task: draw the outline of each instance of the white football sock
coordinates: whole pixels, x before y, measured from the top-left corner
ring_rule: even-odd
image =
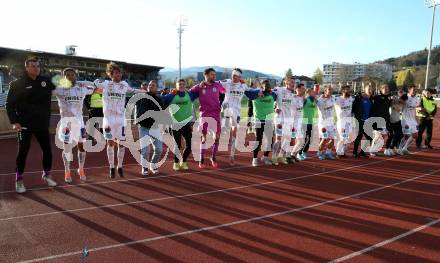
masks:
[[[63,150],[62,157],[65,169],[65,172],[70,172],[70,163],[72,160],[72,153],[70,152],[65,151],[67,150]]]
[[[272,152],[272,156],[278,156],[278,154],[282,152],[282,149],[280,149],[281,143],[281,141],[277,141],[279,140],[275,141],[274,145],[273,146]]]
[[[122,168],[123,164],[124,157],[125,153],[125,147],[121,145],[119,145],[118,150],[117,156],[118,162],[118,168]]]
[[[235,157],[236,145],[236,139],[237,138],[233,137],[231,139],[231,146],[230,153],[230,157],[233,158]]]
[[[86,152],[84,151],[85,152],[78,151],[78,161],[79,169],[82,170],[84,169],[84,167],[86,156]]]
[[[409,147],[414,140],[415,139],[411,136],[412,137],[409,137],[405,144],[403,148],[404,150],[408,150]]]
[[[114,146],[109,146],[108,144],[107,148],[107,152],[108,160],[110,168],[114,168]]]

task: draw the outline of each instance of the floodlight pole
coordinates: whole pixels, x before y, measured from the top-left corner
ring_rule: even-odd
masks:
[[[430,62],[432,46],[433,34],[434,30],[435,18],[436,6],[440,4],[436,3],[431,6],[433,9],[432,21],[430,39],[430,44],[428,53],[427,66],[426,72],[425,85],[424,89],[427,90],[428,88],[429,73],[430,67]]]
[[[181,79],[181,54],[182,38],[182,34],[184,30],[182,26],[182,24],[180,21],[178,29],[177,32],[178,30],[179,44],[179,79]]]
[[[182,77],[181,71],[182,59],[182,35],[184,31],[184,26],[185,28],[186,24],[185,25],[182,17],[180,17],[179,21],[179,25],[177,30],[179,39],[179,48],[178,46],[179,52],[179,79],[183,78]]]

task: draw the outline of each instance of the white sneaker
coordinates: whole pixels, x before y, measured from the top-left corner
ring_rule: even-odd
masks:
[[[385,149],[384,151],[384,155],[387,156],[391,156],[390,151],[389,149]]]
[[[42,175],[42,180],[47,183],[48,186],[51,187],[56,187],[57,185],[57,183],[51,178],[52,177],[47,175],[43,176]]]
[[[154,168],[150,168],[150,171],[152,175],[156,175],[160,173],[159,172],[158,170]]]
[[[370,155],[372,157],[376,157],[378,155],[375,153],[371,152]]]
[[[252,161],[252,165],[253,167],[257,167],[259,165],[258,158],[253,158]]]
[[[65,177],[64,181],[66,182],[64,183],[71,184],[72,184],[73,180],[72,181],[72,177]]]
[[[80,178],[81,183],[82,182],[86,182],[87,181],[87,177],[83,169],[78,169],[77,172]]]
[[[26,191],[26,189],[22,180],[18,181],[17,180],[15,185],[16,187],[16,192],[20,194],[25,193]]]
[[[149,174],[149,172],[147,168],[142,168],[141,174],[144,176],[148,176]]]

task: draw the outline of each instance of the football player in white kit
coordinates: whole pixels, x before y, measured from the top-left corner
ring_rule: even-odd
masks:
[[[296,94],[294,98],[295,101],[294,104],[295,109],[294,110],[292,136],[295,140],[295,144],[290,154],[287,158],[288,163],[299,162],[300,157],[299,153],[303,147],[305,143],[305,139],[303,129],[304,120],[303,114],[304,110],[305,94],[305,87],[303,83],[299,83],[299,80],[297,80],[296,89]]]
[[[272,157],[272,164],[277,165],[280,163],[288,164],[287,160],[284,157],[293,140],[296,138],[296,133],[294,127],[294,117],[296,109],[295,83],[294,79],[290,78],[285,80],[285,87],[277,87],[274,91],[277,95],[276,107],[275,124],[275,141],[273,146]]]
[[[114,149],[115,143],[118,147],[117,158],[117,171],[119,177],[123,177],[123,170],[122,168],[125,151],[125,147],[120,144],[120,141],[125,141],[125,134],[126,122],[125,115],[126,93],[145,93],[145,90],[135,89],[129,86],[127,82],[122,81],[122,72],[119,66],[112,62],[107,65],[106,72],[111,81],[95,81],[95,85],[100,89],[102,89],[103,99],[103,110],[104,116],[103,120],[104,136],[107,141],[107,153],[110,169],[109,174],[110,178],[115,178]]]
[[[418,132],[418,123],[416,119],[416,110],[420,103],[420,99],[416,95],[416,87],[417,86],[413,85],[408,88],[408,93],[401,98],[404,102],[402,113],[402,128],[404,136],[400,145],[398,152],[398,154],[402,155],[406,154],[410,154],[408,148],[413,141],[417,138]]]
[[[73,159],[72,154],[73,147],[78,146],[78,163],[79,167],[77,171],[82,182],[86,182],[86,176],[84,170],[84,166],[86,155],[83,144],[86,137],[86,132],[83,119],[83,105],[85,96],[95,92],[94,82],[82,81],[77,81],[77,74],[74,68],[66,68],[63,72],[64,78],[60,81],[60,85],[52,92],[57,98],[60,111],[61,122],[58,128],[57,134],[59,138],[64,144],[62,157],[65,168],[65,182],[71,184],[72,180],[70,167],[70,163]]]
[[[244,82],[241,78],[242,74],[242,70],[236,67],[232,72],[232,79],[229,79],[221,81],[220,82],[223,86],[225,90],[225,97],[222,106],[223,115],[224,131],[227,133],[231,132],[230,155],[229,159],[231,166],[235,164],[236,137],[237,133],[237,129],[240,121],[241,105],[243,97],[246,91],[249,91],[250,89]]]
[[[349,144],[349,137],[352,131],[353,126],[352,107],[354,100],[350,93],[351,91],[349,84],[341,87],[341,96],[335,98],[335,108],[337,119],[337,123],[338,141],[337,145],[336,150],[337,157],[342,158],[346,157],[345,153]]]
[[[334,161],[334,156],[331,154],[334,149],[334,140],[336,136],[336,131],[334,123],[335,98],[332,94],[332,87],[329,85],[324,87],[324,94],[318,98],[317,103],[319,115],[318,127],[321,141],[320,142],[319,149],[317,153],[317,157],[321,160],[329,159]]]

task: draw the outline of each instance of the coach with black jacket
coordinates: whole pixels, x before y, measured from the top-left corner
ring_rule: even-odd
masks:
[[[162,131],[159,127],[163,119],[169,115],[164,110],[164,104],[162,98],[157,95],[157,82],[153,80],[148,83],[143,83],[140,88],[147,90],[147,98],[140,99],[136,104],[136,122],[139,126],[139,134],[141,145],[141,155],[142,175],[146,176],[149,174],[147,170],[150,170],[152,174],[158,174],[157,165],[162,152]],[[153,156],[150,163],[150,145],[151,143],[153,146]],[[147,117],[143,119],[141,118],[144,113]],[[157,111],[157,115],[153,113]],[[148,166],[148,162],[151,164]]]
[[[40,75],[40,62],[36,59],[32,58],[25,61],[25,75],[10,83],[6,106],[7,113],[11,124],[18,134],[18,152],[16,160],[16,191],[19,193],[25,193],[26,189],[23,183],[23,176],[26,160],[30,147],[32,136],[35,136],[41,148],[43,155],[43,179],[51,188],[57,184],[51,178],[49,174],[52,166],[52,156],[49,129],[51,110],[51,102],[52,92],[55,88],[50,79]]]
[[[371,115],[371,117],[380,118],[384,120],[385,124],[374,123],[373,126],[374,132],[374,136],[372,144],[372,150],[371,155],[375,155],[379,150],[379,144],[382,134],[388,134],[391,128],[390,114],[391,100],[389,89],[389,85],[385,84],[380,87],[380,94],[373,96],[373,105]]]
[[[379,126],[380,125],[375,125],[375,128],[378,130],[385,128],[387,128],[388,130],[390,123],[390,115],[391,99],[388,85],[384,84],[386,85],[382,85],[380,90],[380,94],[374,96],[373,99],[373,108],[371,114],[372,117],[379,117],[384,119],[387,126],[383,127]]]
[[[353,114],[359,125],[358,134],[356,138],[354,143],[353,156],[357,158],[360,157],[367,157],[367,156],[361,146],[361,152],[358,152],[359,146],[364,136],[371,143],[372,139],[364,130],[364,124],[371,116],[372,109],[373,105],[373,91],[372,87],[369,83],[364,89],[364,93],[359,92],[355,96],[355,98],[352,106],[352,110]]]

